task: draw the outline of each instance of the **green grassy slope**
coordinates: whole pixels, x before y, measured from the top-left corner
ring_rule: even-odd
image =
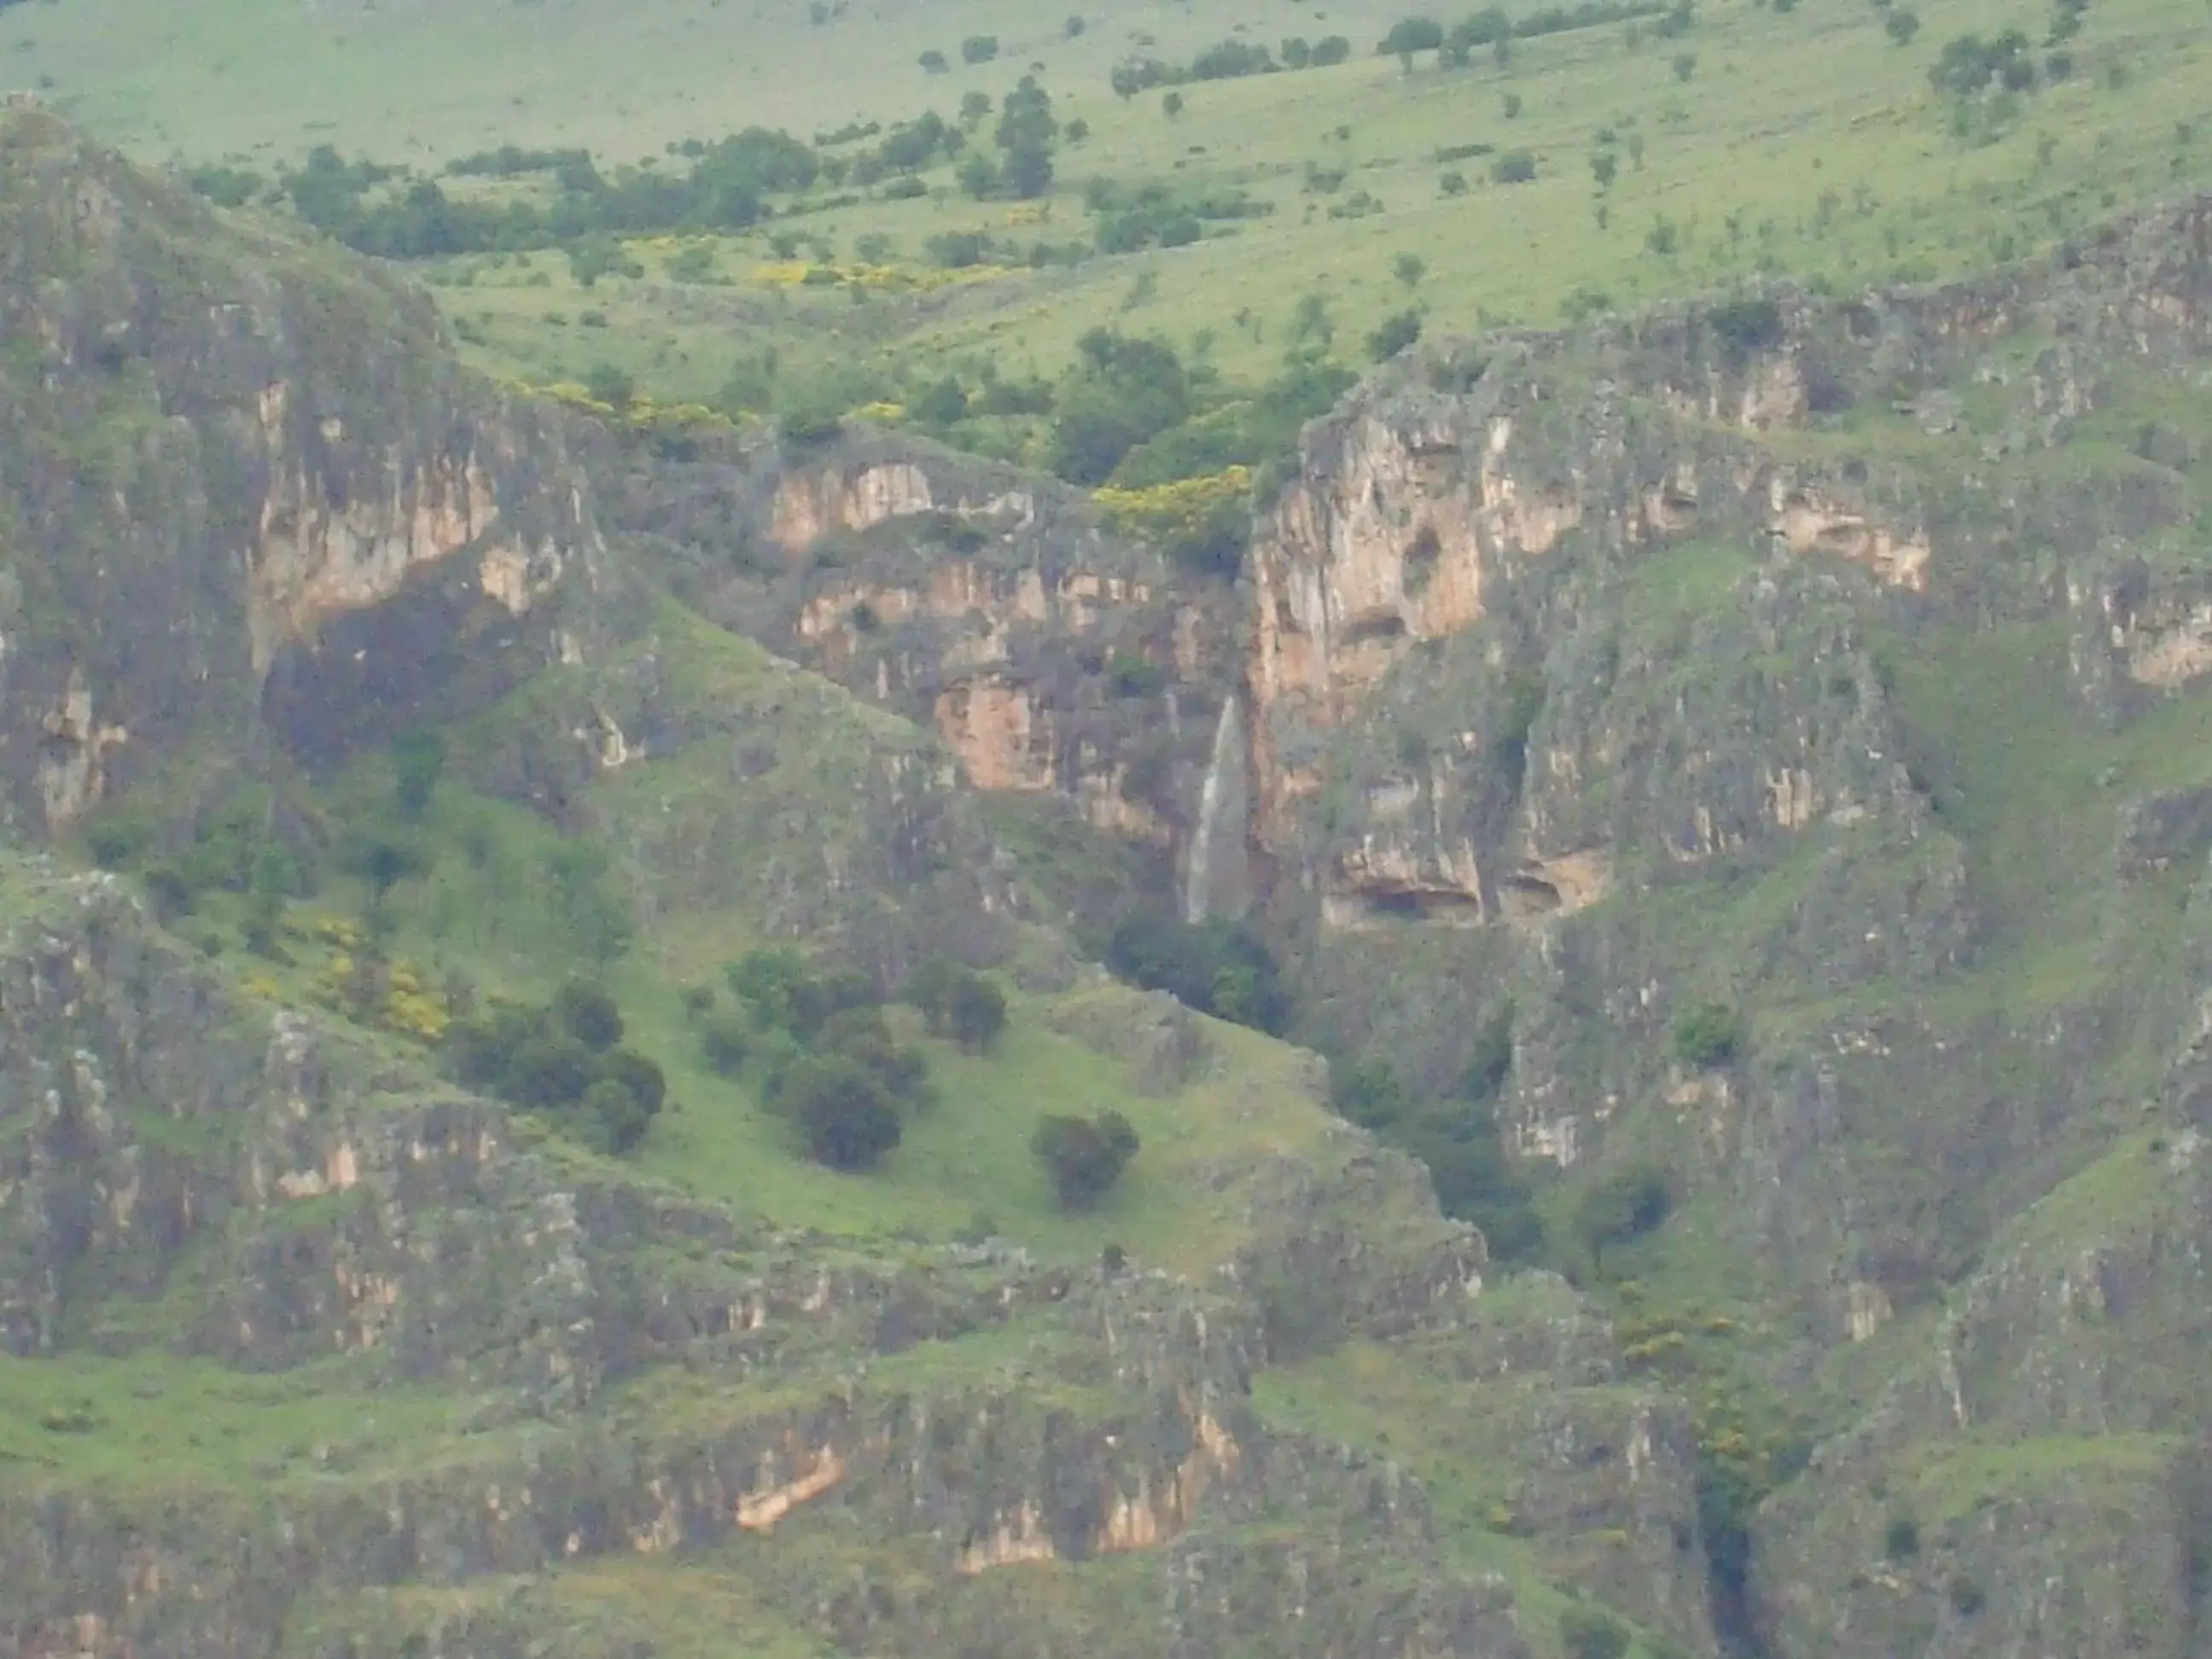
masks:
[[[2203,177],[2212,143],[2212,46],[2185,0],[2107,0],[2090,12],[2067,81],[1961,111],[1931,93],[1926,72],[1945,40],[2017,27],[2039,40],[2049,20],[2022,0],[1941,0],[1899,47],[1871,4],[1774,9],[1719,0],[1679,40],[1615,24],[1520,41],[1510,66],[1402,69],[1370,49],[1397,7],[1290,13],[1229,3],[1091,15],[1079,37],[990,0],[807,22],[802,8],[696,4],[318,13],[268,0],[229,0],[177,17],[133,0],[91,0],[67,8],[15,8],[0,25],[18,79],[50,78],[63,105],[143,154],[269,163],[318,143],[424,167],[495,143],[582,145],[623,162],[756,121],[811,136],[860,115],[890,123],[980,89],[996,95],[1036,64],[1062,118],[1086,119],[1091,136],[1060,151],[1056,192],[1043,204],[969,202],[939,168],[927,198],[862,202],[777,222],[716,251],[726,289],[608,280],[588,295],[568,286],[562,260],[471,269],[452,302],[493,367],[548,379],[605,358],[624,362],[656,391],[697,397],[720,386],[735,347],[781,341],[800,356],[830,328],[841,353],[988,351],[1005,366],[1057,367],[1083,331],[1105,321],[1188,339],[1203,331],[1231,368],[1272,364],[1302,296],[1330,300],[1345,356],[1384,314],[1414,304],[1439,328],[1559,319],[1564,307],[1634,303],[1772,270],[1841,286],[1954,274],[2022,252],[2101,215]],[[763,283],[769,233],[797,234],[820,256],[850,261],[862,237],[888,238],[892,264],[919,272],[928,236],[979,228],[1012,240],[1090,239],[1079,189],[1091,177],[1248,191],[1274,210],[1188,248],[1095,259],[1076,269],[1010,274],[913,299]],[[1355,43],[1346,66],[1193,85],[1172,121],[1154,91],[1121,103],[1106,86],[1111,64],[1133,50],[1179,61],[1203,41],[1334,32]],[[958,40],[991,32],[1004,42],[997,62],[960,67]],[[1531,155],[1534,183],[1491,183],[1494,152]],[[951,74],[926,76],[913,60],[932,44],[952,57]],[[1616,157],[1616,181],[1600,191],[1590,161],[1601,149]],[[1401,284],[1393,264],[1408,252],[1426,262],[1419,283]],[[1309,188],[1308,166],[1344,175],[1334,189]],[[1492,151],[1440,164],[1437,152],[1471,145]],[[1444,172],[1468,180],[1465,195],[1440,193]]]

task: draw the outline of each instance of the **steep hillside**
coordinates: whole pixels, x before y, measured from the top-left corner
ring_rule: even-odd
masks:
[[[0,724],[11,847],[0,872],[0,1650],[28,1654],[2195,1654],[2203,1637],[2206,946],[2212,201],[2184,197],[1968,283],[1828,298],[1778,283],[1589,326],[1406,351],[1305,430],[1233,583],[1111,528],[1096,500],[1014,469],[848,421],[777,442],[710,422],[680,436],[497,392],[455,367],[434,313],[384,270],[192,201],[31,107],[0,116]],[[786,1091],[804,1066],[865,1061],[902,1079],[896,1141],[838,1169]],[[1066,1112],[1131,1135],[1127,1178],[1057,1202],[1031,1136]],[[931,974],[985,988],[1005,1023],[970,1039],[930,1012]],[[1084,958],[1101,945],[1124,968],[1330,1057],[1118,984]]]
[[[970,633],[947,635],[900,569],[966,572],[930,518],[963,465],[912,444],[778,462],[852,503],[853,555],[823,526],[769,587],[787,596],[744,622],[892,707],[934,717],[987,788],[1059,794],[1093,822],[1175,849],[1175,901],[1257,924],[1295,969],[1297,1031],[1340,1057],[1340,1103],[1429,1158],[1450,1196],[1474,1126],[1493,1122],[1525,1170],[1545,1171],[1550,1253],[1621,1318],[1627,1374],[1668,1382],[1692,1403],[1718,1609],[1730,1641],[1779,1652],[2193,1651],[2199,1533],[2197,1278],[2205,837],[2204,480],[2209,204],[2186,198],[1971,283],[1825,301],[1780,285],[1560,336],[1517,335],[1409,353],[1305,434],[1297,473],[1261,516],[1238,595],[1237,665],[1155,649],[1164,678],[1098,722],[1097,692],[1024,666],[1085,649],[1103,617],[1151,639],[1145,597],[1071,618],[1019,600],[1068,568],[1044,556],[959,605]],[[1396,1356],[1385,1407],[1341,1431],[1373,1446],[1418,1423],[1441,1445],[1457,1407],[1425,1397]],[[1103,778],[1146,776],[1159,732],[1177,733],[1183,782],[1152,819],[1097,812]],[[1438,1490],[1500,1496],[1480,1436],[1422,1470]],[[967,714],[1013,673],[1022,690],[984,747]],[[1082,720],[1091,750],[1071,769],[1045,736]],[[836,613],[860,603],[900,623],[878,635]],[[663,541],[744,548],[659,523]]]
[[[1014,627],[969,665],[1036,688],[1041,730],[1115,678],[1097,663],[1050,673],[1057,635],[1086,616],[1158,678],[1234,674],[1227,589],[1176,598],[1154,554],[1097,534],[1078,506],[1017,479],[996,502],[933,484],[932,533],[987,538],[994,568],[862,548],[864,595],[778,578],[735,532],[704,575],[671,529],[719,489],[792,546],[873,529],[821,475],[755,457],[641,479],[622,438],[460,374],[420,302],[374,267],[200,207],[32,107],[0,116],[5,374],[10,844],[0,868],[0,1652],[29,1655],[1072,1653],[1556,1654],[1572,1639],[1710,1651],[1694,1432],[1672,1390],[1631,1380],[1605,1316],[1555,1277],[1498,1288],[1480,1235],[1440,1216],[1421,1168],[1330,1115],[1316,1058],[1108,980],[1055,930],[1060,875],[1032,867],[983,794],[989,750],[900,716],[948,708],[931,652],[970,626],[944,603],[910,601],[912,677],[873,678],[802,623],[960,582],[1018,596]],[[905,1079],[902,1134],[864,1171],[810,1156],[782,1088],[828,1036],[757,999],[787,963],[849,1001],[846,1039]],[[1048,751],[1024,833],[1044,848],[1131,826],[1076,811],[1141,723],[1127,710]],[[1054,1111],[1125,1126],[1136,1154],[1111,1192],[1055,1203],[1031,1137]],[[956,1042],[904,998],[945,957],[994,968],[1005,1029]],[[1393,1360],[1455,1431],[1396,1454],[1370,1441],[1365,1369]],[[690,599],[879,690],[881,708],[720,626]],[[1200,787],[1188,757],[1158,787]]]

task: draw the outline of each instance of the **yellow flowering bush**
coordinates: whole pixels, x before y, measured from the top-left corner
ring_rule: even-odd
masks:
[[[1249,501],[1252,483],[1250,469],[1237,465],[1214,474],[1189,477],[1149,488],[1133,489],[1103,486],[1094,491],[1094,499],[1112,527],[1125,533],[1173,544],[1202,537],[1214,520],[1226,512],[1242,512]]]

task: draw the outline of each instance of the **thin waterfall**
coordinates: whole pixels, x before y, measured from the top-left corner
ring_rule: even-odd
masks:
[[[1243,862],[1246,823],[1246,771],[1245,744],[1240,700],[1233,693],[1224,703],[1216,729],[1208,769],[1202,784],[1197,825],[1188,854],[1183,907],[1185,920],[1193,924],[1204,922],[1215,908],[1240,914],[1243,908]]]

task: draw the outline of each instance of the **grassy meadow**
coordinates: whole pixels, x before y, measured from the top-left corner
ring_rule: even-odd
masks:
[[[217,0],[182,15],[147,0],[83,0],[0,13],[0,62],[106,136],[147,156],[270,169],[318,144],[424,171],[496,143],[588,149],[608,167],[757,123],[811,138],[863,118],[889,125],[1038,76],[1060,119],[1090,130],[1058,147],[1054,189],[1035,202],[973,201],[939,162],[913,200],[870,187],[843,204],[778,215],[743,236],[634,244],[642,276],[578,287],[559,252],[459,258],[434,271],[468,347],[488,369],[544,382],[612,363],[657,397],[710,398],[741,357],[772,349],[787,374],[824,362],[993,364],[1054,375],[1089,328],[1159,334],[1235,376],[1261,376],[1280,358],[1299,307],[1323,301],[1337,356],[1356,366],[1382,319],[1413,307],[1432,331],[1538,325],[1775,274],[1840,289],[1947,276],[2020,256],[2114,211],[2204,179],[2212,148],[2212,39],[2202,0],[2099,0],[2066,49],[2071,72],[2031,92],[1958,101],[1937,95],[1927,73],[1946,40],[2016,28],[2039,42],[2051,20],[2027,0],[1930,0],[1905,44],[1868,0],[1775,5],[1711,0],[1669,39],[1647,18],[1516,40],[1507,64],[1480,48],[1465,69],[1377,55],[1374,43],[1409,6],[1146,5],[1068,17],[985,0],[933,8],[835,4],[817,24],[805,6],[668,0],[637,6],[303,8],[289,0]],[[1249,194],[1266,216],[1212,225],[1198,243],[1030,269],[933,270],[926,245],[945,232],[981,231],[1007,246],[1092,241],[1082,191],[1091,179]],[[1118,99],[1109,74],[1133,54],[1182,63],[1206,43],[1335,33],[1353,43],[1346,64],[1184,85],[1173,117],[1158,89]],[[896,281],[802,280],[811,268],[867,265]],[[963,64],[960,41],[988,33],[1001,43],[994,61]],[[1499,158],[1522,152],[1534,166],[1527,183],[1495,182]],[[916,59],[935,48],[951,68],[927,74]]]

